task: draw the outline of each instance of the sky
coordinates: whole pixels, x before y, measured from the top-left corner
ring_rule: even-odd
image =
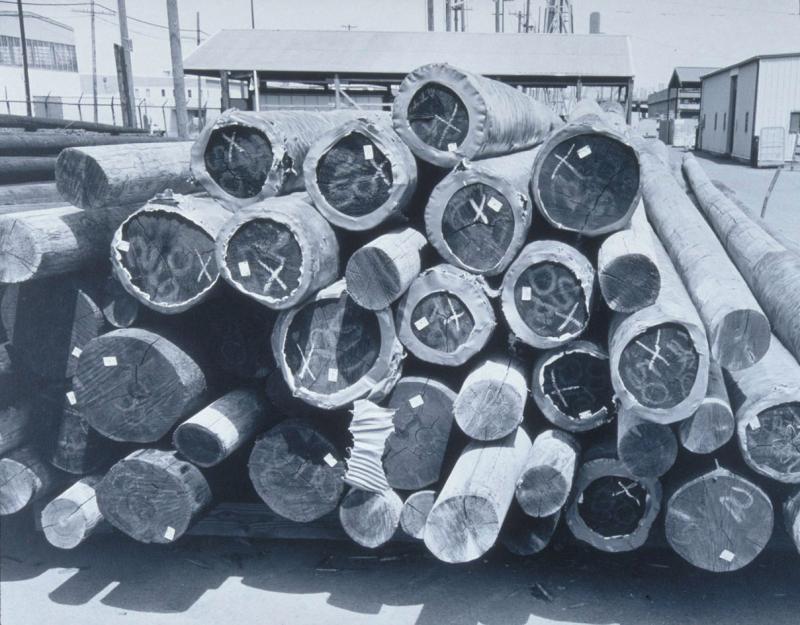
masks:
[[[757,54],[800,51],[800,0],[574,0],[574,32],[588,33],[590,12],[601,12],[601,32],[608,34],[622,34],[631,36],[637,87],[652,91],[666,84],[675,65],[725,66]],[[340,29],[417,31],[426,29],[426,0],[253,0],[256,27],[267,29]],[[159,76],[168,68],[170,63],[165,0],[127,0],[130,34],[133,41],[132,61],[135,75]],[[184,57],[196,47],[196,16],[200,16],[201,39],[221,29],[250,28],[250,0],[178,0],[183,38]],[[26,10],[37,12],[70,25],[76,30],[79,67],[82,73],[91,73],[90,21],[88,1],[74,0],[25,0]],[[98,73],[114,74],[113,44],[119,37],[115,0],[102,0],[97,3]],[[468,0],[467,27],[469,31],[490,32],[494,30],[494,0]],[[526,0],[505,0],[506,31],[517,32],[517,11],[524,10]],[[444,0],[435,0],[436,30],[444,30]],[[533,16],[546,4],[545,0],[531,0]],[[0,8],[11,9],[17,0],[0,0]]]

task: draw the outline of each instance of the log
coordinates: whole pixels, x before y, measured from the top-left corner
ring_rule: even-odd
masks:
[[[157,441],[169,431],[175,423],[195,412],[206,399],[208,382],[206,374],[190,353],[172,341],[151,331],[137,328],[114,330],[95,339],[85,346],[79,358],[73,384],[78,405],[88,423],[101,434],[112,440],[141,443]]]
[[[22,446],[11,451],[0,459],[0,516],[12,514],[21,510],[31,503],[48,495],[62,483],[63,479],[61,475],[46,462],[37,449],[32,446]]]
[[[53,156],[0,156],[0,184],[15,184],[29,182],[53,181],[57,159]]]
[[[694,566],[712,572],[728,572],[737,570],[749,564],[765,547],[772,533],[774,520],[773,506],[768,496],[759,487],[737,474],[722,468],[718,468],[695,479],[688,481],[675,491],[666,504],[665,529],[667,540],[675,552]]]
[[[714,185],[694,158],[684,158],[684,170],[687,174],[700,207],[719,237],[733,262],[769,318],[774,332],[786,347],[796,358],[800,359],[800,325],[796,322],[800,314],[800,256],[770,235],[757,221],[726,198]]]
[[[260,393],[246,389],[236,389],[225,394],[179,425],[173,433],[173,444],[180,453],[195,465],[205,468],[217,465],[232,454],[237,449],[255,437],[267,425],[266,402]]]
[[[516,500],[523,511],[531,517],[548,518],[558,514],[567,501],[571,492],[580,452],[580,444],[574,436],[559,430],[550,429],[542,432],[534,440],[516,484],[515,489]]]
[[[560,121],[552,110],[509,85],[442,63],[435,63],[418,67],[405,77],[394,100],[392,111],[393,124],[396,131],[417,157],[440,167],[451,168],[463,159],[475,160],[528,149],[541,142]]]
[[[609,552],[621,552],[635,550],[644,544],[661,508],[662,488],[658,478],[643,478],[634,476],[620,460],[610,457],[599,457],[584,463],[578,471],[575,486],[575,494],[566,511],[566,523],[576,539],[587,543],[599,550]]]
[[[659,477],[665,474],[674,464],[677,458],[678,448],[676,437],[669,425],[649,421],[642,419],[626,409],[620,409],[617,418],[617,454],[620,460],[631,472],[636,477],[648,478]]]
[[[584,115],[551,134],[539,149],[530,182],[531,193],[542,215],[553,227],[594,237],[619,230],[626,226],[641,197],[640,182],[640,168],[638,154],[627,134],[597,115]]]
[[[358,116],[360,112],[351,110],[319,111],[306,111],[302,110],[253,112],[230,109],[206,126],[191,149],[191,173],[209,194],[231,210],[235,210],[269,197],[304,190],[303,168],[304,160],[311,145],[324,133]]]
[[[528,391],[525,370],[521,360],[505,355],[497,355],[485,359],[475,366],[465,379],[453,405],[453,411],[455,419],[462,431],[473,439],[485,441],[498,440],[512,433],[522,422]]]
[[[331,284],[339,275],[339,246],[334,232],[328,223],[310,204],[306,196],[296,194],[285,197],[268,199],[238,212],[231,217],[218,234],[216,242],[216,260],[223,278],[234,288],[269,308],[281,310],[297,306],[318,290]]]
[[[148,543],[169,544],[180,538],[193,523],[209,508],[212,501],[212,493],[202,473],[193,465],[177,457],[176,452],[153,449],[141,449],[133,452],[112,466],[96,487],[96,500],[101,514],[111,525],[139,542]]]
[[[569,112],[566,120],[571,123],[576,121],[585,116],[603,117],[604,113],[604,110],[596,100],[589,98],[582,98],[576,102]]]
[[[396,334],[391,310],[368,311],[357,306],[345,291],[345,281],[341,280],[320,291],[305,305],[282,312],[278,317],[272,335],[272,352],[292,395],[314,406],[329,410],[342,407],[358,399],[365,398],[379,401],[389,393],[401,375],[404,353]]]
[[[3,323],[9,340],[13,346],[14,354],[25,369],[46,379],[62,380],[73,376],[83,349],[102,332],[104,320],[100,310],[90,294],[92,285],[75,279],[55,277],[27,282],[6,288],[0,305]]]
[[[713,231],[675,181],[668,169],[652,155],[645,153],[641,156],[644,199],[648,217],[683,281],[706,327],[713,357],[726,369],[735,370],[747,368],[760,360],[768,349],[771,335],[769,321]]]
[[[347,263],[345,273],[347,289],[351,297],[359,306],[372,310],[378,310],[388,307],[404,294],[413,280],[421,272],[421,253],[427,244],[426,238],[418,231],[411,228],[405,228],[379,236],[354,252]]]
[[[36,183],[11,184],[0,186],[0,206],[22,206],[32,204],[63,202],[54,182],[40,182]]]
[[[403,504],[400,517],[400,526],[406,534],[421,541],[424,536],[424,531],[428,516],[436,498],[436,493],[432,490],[421,490],[410,494]]]
[[[418,358],[427,362],[451,367],[463,364],[482,349],[488,341],[496,325],[496,320],[490,301],[484,290],[483,283],[475,276],[448,264],[441,264],[424,271],[412,283],[398,305],[397,314],[397,334],[404,346]]]
[[[73,148],[64,149],[57,158],[55,173],[58,190],[63,198],[75,206],[88,210],[94,210],[116,205],[141,204],[169,189],[178,194],[187,194],[199,190],[192,179],[189,165],[192,142],[163,142],[131,145],[127,144]]]
[[[220,273],[215,251],[215,239],[231,214],[214,200],[205,197],[173,195],[170,191],[166,191],[129,216],[115,231],[111,244],[111,262],[115,276],[126,291],[144,306],[163,314],[175,314],[183,312],[205,300],[213,293]]]
[[[610,235],[600,247],[597,264],[598,283],[604,300],[613,311],[624,313],[632,313],[651,305],[657,300],[661,286],[661,279],[653,239],[654,235],[647,220],[642,203],[633,214],[628,228]]]
[[[566,244],[550,240],[539,240],[526,245],[504,276],[501,289],[501,307],[506,320],[515,337],[527,344],[540,349],[547,349],[561,345],[581,335],[587,327],[593,303],[595,272],[589,260],[576,249]]]
[[[332,224],[346,230],[357,231],[369,230],[386,222],[405,221],[417,185],[417,166],[413,155],[393,129],[388,114],[377,113],[347,121],[327,131],[312,143],[303,162],[303,170],[306,189],[318,211]]]
[[[63,149],[75,147],[143,143],[165,142],[165,138],[161,136],[153,136],[146,134],[104,134],[98,133],[65,131],[61,130],[53,132],[5,132],[0,135],[0,156],[57,156]]]
[[[0,114],[0,127],[9,128],[23,128],[27,131],[37,131],[47,129],[64,130],[66,122],[62,119],[22,115]],[[94,122],[71,120],[67,122],[71,130],[84,130],[101,133],[108,133],[113,135],[124,134],[149,134],[149,130],[142,128],[138,129]]]
[[[8,343],[0,344],[0,406],[6,406],[14,399],[19,396],[20,390],[17,383],[17,377],[14,370],[9,349],[10,345]]]
[[[79,475],[89,474],[108,465],[115,454],[120,456],[114,444],[91,427],[77,405],[77,401],[74,391],[68,390],[63,399],[63,407],[59,416],[54,445],[49,460],[52,465],[64,472]]]
[[[525,151],[480,161],[461,163],[439,182],[432,192],[425,208],[425,223],[428,239],[445,261],[470,272],[488,275],[498,275],[504,272],[523,246],[530,228],[533,209],[528,187],[536,150]]]
[[[38,417],[34,403],[27,399],[12,399],[12,395],[7,396],[13,403],[0,407],[0,456],[12,450],[21,446],[30,439],[35,437],[36,432],[35,423]]]
[[[548,421],[559,428],[572,432],[584,432],[598,428],[611,420],[615,414],[614,393],[609,373],[609,359],[605,349],[593,342],[579,340],[541,354],[535,362],[531,380],[531,395],[538,408]]]
[[[98,302],[106,322],[115,328],[128,328],[135,324],[139,317],[140,311],[139,301],[127,292],[115,276],[110,275],[104,283]]]
[[[354,488],[349,491],[342,501],[339,507],[339,516],[341,524],[348,536],[359,545],[369,548],[376,548],[388,542],[396,532],[399,526],[403,505],[403,501],[392,489],[378,493],[370,492]]]
[[[630,413],[656,423],[667,424],[689,418],[694,414],[706,396],[710,363],[708,340],[702,321],[666,252],[660,242],[653,240],[662,284],[658,299],[655,304],[627,316],[617,315],[612,322],[609,341],[611,380],[621,407]]]
[[[797,446],[797,433],[800,429],[800,364],[774,335],[769,350],[762,360],[749,369],[738,371],[728,371],[728,389],[737,424],[737,437],[743,458],[752,469],[765,476],[786,483],[800,483],[800,450]]]
[[[499,540],[508,551],[517,556],[526,557],[538,554],[549,545],[558,527],[561,516],[560,510],[552,515],[545,517],[529,517],[518,504],[513,502],[500,535]]]
[[[130,206],[110,207],[102,211],[87,212],[74,206],[62,206],[0,215],[0,283],[18,283],[93,268],[106,261],[113,232],[136,207]]]
[[[386,441],[383,465],[389,485],[396,490],[418,490],[439,482],[453,422],[453,404],[457,394],[444,383],[429,377],[408,376],[400,379],[387,400],[386,406],[396,411],[393,418],[394,430]]]
[[[800,551],[800,492],[796,492],[785,500],[783,508],[784,518],[784,524],[786,529],[793,541],[796,548]]]
[[[469,443],[461,454],[440,492],[428,517],[424,532],[424,541],[429,550],[440,560],[451,563],[475,560],[488,551],[497,539],[509,508],[513,500],[516,481],[523,467],[531,446],[530,438],[522,428],[518,428],[515,432],[498,441]]]
[[[50,501],[43,509],[41,513],[41,526],[46,539],[52,546],[62,549],[73,549],[79,545],[94,532],[103,521],[103,517],[98,508],[95,489],[102,477],[101,475],[87,475],[74,483],[62,493]]]
[[[678,429],[679,438],[684,448],[695,454],[707,454],[715,451],[727,443],[735,433],[736,425],[721,367],[717,363],[712,361],[710,365],[707,395],[691,417],[680,422]]]
[[[305,523],[318,519],[335,510],[343,494],[345,466],[342,455],[325,431],[310,419],[290,418],[270,429],[256,441],[249,459],[249,476],[257,493],[272,511],[292,521]]]

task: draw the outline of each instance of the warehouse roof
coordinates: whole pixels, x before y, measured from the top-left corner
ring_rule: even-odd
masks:
[[[624,36],[598,35],[516,34],[433,32],[306,31],[300,30],[221,30],[185,58],[184,67],[188,73],[210,75],[222,71],[257,71],[265,78],[320,78],[337,74],[341,77],[400,78],[416,67],[431,62],[444,62],[485,75],[508,79],[536,77],[603,78],[627,79],[635,75],[629,39]]]
[[[790,53],[769,54],[757,55],[746,59],[740,62],[721,68],[709,72],[701,76],[702,79],[708,78],[717,74],[729,71],[735,68],[741,67],[750,63],[766,59],[773,59],[796,58],[800,57],[800,52],[788,52]]]
[[[690,67],[682,66],[674,69],[670,82],[670,87],[682,85],[688,83],[700,83],[701,76],[715,71],[717,67]]]

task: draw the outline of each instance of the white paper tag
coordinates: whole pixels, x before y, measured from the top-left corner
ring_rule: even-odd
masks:
[[[372,145],[364,145],[363,148],[364,159],[367,160],[372,160],[374,157],[374,153]]]
[[[521,300],[524,301],[530,301],[532,298],[532,291],[531,287],[525,286],[526,287],[522,287],[521,294]]]
[[[591,155],[592,152],[590,147],[587,145],[588,146],[584,146],[577,151],[577,154],[580,159],[583,159]]]
[[[409,399],[408,402],[411,408],[416,408],[424,404],[424,400],[421,395],[417,394]]]
[[[448,151],[450,152],[454,152],[457,150],[458,146],[456,143],[449,143],[447,147]]]
[[[334,383],[338,381],[338,378],[339,374],[338,369],[334,368],[329,368],[327,377],[328,381]]]
[[[760,429],[761,426],[760,421],[757,417],[752,417],[754,418],[750,421],[749,425],[752,430],[756,430]]]
[[[415,328],[419,331],[421,331],[428,327],[429,323],[426,317],[422,317],[417,320],[414,323]]]
[[[128,252],[130,248],[130,246],[129,242],[125,240],[121,240],[117,245],[117,249],[122,252]]]
[[[730,551],[726,549],[725,549],[719,554],[719,558],[729,563],[732,562],[735,557],[735,554]]]
[[[579,420],[583,420],[591,418],[594,414],[589,410],[585,410],[583,411],[578,414]]]
[[[70,391],[66,393],[66,397],[69,404],[73,406],[77,404],[75,393],[72,391]]]
[[[170,541],[174,539],[175,535],[175,529],[168,525],[164,533],[164,537],[165,539]]]
[[[338,462],[334,456],[332,454],[328,453],[323,459],[330,467],[334,467]]]
[[[496,212],[499,212],[502,207],[502,202],[497,199],[498,198],[492,197],[488,202],[487,204],[489,208]]]
[[[80,357],[82,353],[82,349],[78,348],[80,347],[75,346],[71,352],[71,355],[75,357],[75,358],[79,358]]]
[[[114,367],[118,365],[117,360],[115,356],[106,356],[108,357],[103,357],[103,365],[106,367]]]
[[[239,272],[242,277],[249,277],[251,274],[250,267],[248,261],[242,261],[238,263],[238,268]]]

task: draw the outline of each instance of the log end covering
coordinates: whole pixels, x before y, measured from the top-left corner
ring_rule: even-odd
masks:
[[[798,446],[798,432],[800,432],[800,401],[788,401],[784,403],[774,403],[758,412],[750,419],[741,418],[737,426],[740,449],[749,465],[759,473],[785,483],[800,483],[800,450]]]
[[[238,124],[214,128],[208,136],[203,155],[203,162],[208,176],[226,193],[236,198],[243,199],[254,198],[260,194],[273,164],[273,150],[269,138],[259,129]]]
[[[176,452],[167,452],[154,449],[144,449],[134,452],[114,465],[97,485],[96,492],[98,506],[104,518],[122,532],[141,542],[150,543],[170,543],[182,536],[194,520],[212,503],[211,491],[202,473],[193,465],[177,458]]]

